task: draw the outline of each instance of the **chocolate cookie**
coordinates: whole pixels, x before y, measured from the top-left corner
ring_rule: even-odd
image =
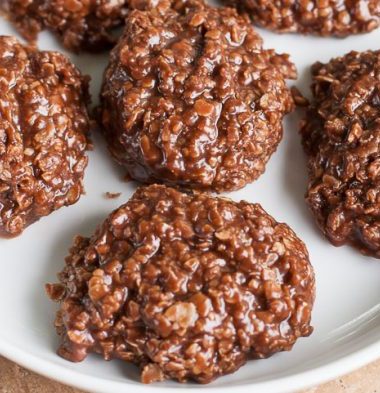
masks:
[[[145,9],[152,7],[163,9],[169,6],[171,0],[163,0],[157,1],[149,0],[32,0],[1,0],[0,8],[26,39],[34,41],[41,30],[48,29],[57,34],[65,47],[70,50],[77,52],[83,50],[98,52],[111,48],[116,41],[115,29],[123,25],[123,22],[129,8]]]
[[[116,160],[125,167],[132,178],[144,182],[161,182],[195,188],[221,191],[238,189],[254,180],[264,172],[266,163],[277,147],[282,137],[282,122],[284,115],[293,109],[293,100],[284,78],[296,78],[296,70],[286,55],[278,55],[272,50],[263,49],[261,39],[246,16],[239,16],[234,9],[226,8],[214,8],[195,1],[180,2],[173,1],[172,9],[160,14],[157,10],[131,12],[127,17],[124,35],[112,52],[109,66],[106,71],[101,97],[102,106],[101,119],[109,149]]]
[[[142,371],[141,379],[145,383],[171,378],[184,382],[191,379],[201,383],[208,383],[219,376],[234,372],[250,358],[265,358],[279,351],[290,350],[297,339],[311,334],[310,320],[314,297],[314,275],[305,246],[287,225],[278,223],[257,204],[215,198],[205,194],[186,194],[165,186],[154,185],[140,188],[128,202],[113,212],[90,238],[77,238],[66,260],[66,266],[60,275],[60,283],[46,286],[49,296],[61,303],[56,322],[57,331],[63,340],[58,353],[70,361],[81,361],[91,352],[97,352],[107,359],[117,358],[140,365]]]
[[[332,60],[327,64],[316,63],[312,68],[313,80],[312,90],[314,97],[301,131],[305,148],[309,158],[309,168],[310,180],[307,195],[307,201],[322,231],[333,244],[338,246],[347,243],[353,244],[364,253],[380,258],[380,51],[368,51],[362,53],[352,52],[344,56]]]
[[[322,1],[318,0],[225,0],[225,2],[236,7],[245,12],[249,13],[255,23],[268,29],[284,33],[289,32],[298,32],[304,34],[315,34],[325,36],[333,36],[344,37],[353,34],[363,33],[371,31],[379,26],[380,20],[380,2],[377,0],[352,0],[348,1],[326,0]]]
[[[40,52],[36,48],[21,45],[15,38],[0,36],[0,236],[14,236],[20,234],[27,225],[63,206],[75,203],[83,191],[82,180],[87,161],[85,153],[87,142],[86,136],[89,131],[89,121],[87,113],[88,93],[88,79],[82,76],[66,57],[56,52]]]

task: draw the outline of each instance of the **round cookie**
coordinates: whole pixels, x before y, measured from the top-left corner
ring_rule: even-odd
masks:
[[[62,340],[58,353],[70,361],[81,361],[91,352],[100,353],[106,360],[117,358],[140,365],[142,382],[147,383],[170,378],[184,382],[190,379],[202,383],[207,383],[220,376],[236,371],[249,359],[267,357],[279,351],[290,350],[299,337],[308,336],[312,331],[310,320],[314,297],[314,273],[304,244],[286,224],[278,223],[257,204],[212,197],[204,193],[187,194],[162,185],[153,185],[139,188],[132,198],[108,217],[91,238],[77,238],[66,260],[66,266],[59,276],[60,284],[47,285],[48,295],[61,303],[56,322],[56,328]]]
[[[323,1],[317,0],[225,0],[225,2],[238,8],[243,12],[247,12],[258,25],[272,30],[284,33],[291,32],[296,32],[304,34],[315,34],[325,36],[333,36],[344,37],[349,35],[368,32],[378,27],[380,22],[380,2],[377,0],[353,0],[347,1],[327,0]]]
[[[87,113],[87,104],[89,100],[88,87],[88,79],[82,76],[66,57],[56,52],[40,52],[36,48],[21,45],[15,38],[0,36],[0,236],[14,236],[20,234],[25,227],[42,217],[63,206],[75,203],[83,191],[82,180],[87,161],[85,153],[87,142],[86,136],[89,131],[89,121]]]
[[[353,52],[332,60],[327,64],[316,63],[312,68],[313,80],[312,88],[314,100],[309,109],[301,131],[305,148],[309,158],[309,187],[307,193],[307,201],[322,231],[333,244],[338,246],[347,243],[353,244],[364,253],[380,258],[380,51],[368,51],[363,53]]]
[[[127,17],[124,35],[111,53],[111,59],[105,74],[101,98],[102,106],[100,116],[109,149],[116,160],[125,167],[131,178],[144,182],[160,182],[187,187],[217,191],[236,190],[254,180],[264,172],[266,163],[282,138],[282,122],[284,115],[293,109],[293,100],[284,78],[296,78],[296,70],[286,55],[278,55],[272,50],[263,49],[261,39],[246,16],[239,16],[234,9],[226,8],[214,8],[194,1],[182,2],[174,1],[171,9],[162,14],[155,10],[131,12]]]

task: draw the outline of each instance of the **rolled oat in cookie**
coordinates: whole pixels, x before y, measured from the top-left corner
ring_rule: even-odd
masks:
[[[242,202],[237,203],[224,198],[215,198],[203,193],[184,193],[162,185],[140,187],[130,200],[112,213],[90,238],[77,237],[68,257],[65,268],[59,275],[60,283],[47,285],[48,295],[61,304],[55,324],[62,341],[58,353],[69,361],[81,361],[91,352],[100,353],[106,360],[117,358],[140,365],[142,382],[147,383],[172,378],[182,382],[192,380],[205,384],[220,376],[236,371],[249,359],[265,358],[277,352],[291,349],[297,339],[311,334],[310,318],[314,300],[314,273],[304,244],[286,224],[278,223],[257,204]]]
[[[89,101],[88,78],[82,76],[78,69],[63,55],[57,52],[39,51],[34,47],[23,45],[13,37],[0,36],[0,236],[15,236],[20,234],[26,226],[60,208],[75,203],[83,192],[82,180],[87,161],[86,151],[89,128],[89,120],[87,112],[87,105]]]
[[[380,258],[380,51],[368,51],[362,53],[352,52],[344,56],[333,59],[327,64],[316,63],[312,68],[313,81],[312,88],[314,99],[310,106],[301,130],[305,150],[309,158],[309,185],[307,193],[307,200],[321,230],[332,243],[338,246],[349,243],[357,247],[365,254]]]
[[[271,50],[263,49],[261,37],[257,34],[246,16],[239,16],[232,8],[216,8],[193,1],[182,2],[174,1],[171,9],[162,14],[155,10],[131,12],[127,17],[124,35],[111,53],[111,59],[105,74],[101,97],[102,107],[100,116],[109,149],[116,160],[125,167],[131,177],[142,182],[160,182],[192,188],[213,190],[218,192],[238,189],[257,178],[264,172],[266,164],[282,138],[282,122],[284,115],[293,109],[294,102],[284,79],[297,77],[295,67],[286,55],[280,55]]]
[[[343,37],[354,34],[369,32],[379,27],[380,19],[380,4],[379,0],[291,0],[224,0],[225,3],[235,6],[240,10],[249,14],[255,23],[268,29],[284,33],[291,32],[296,32],[304,34],[314,34],[324,36],[334,36]]]
[[[0,9],[5,15],[16,27],[23,36],[30,41],[35,41],[39,32],[44,29],[52,30],[59,38],[67,49],[77,52],[85,50],[86,51],[99,52],[111,48],[116,42],[116,29],[123,26],[124,19],[129,9],[147,9],[153,7],[162,11],[169,7],[172,0],[0,0]]]

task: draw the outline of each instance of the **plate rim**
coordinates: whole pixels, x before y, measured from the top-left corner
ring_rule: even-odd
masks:
[[[225,392],[232,388],[238,393],[245,393],[254,388],[256,393],[288,393],[318,385],[349,373],[370,363],[380,358],[380,339],[362,348],[323,365],[303,372],[295,373],[289,376],[261,382],[251,382],[230,386],[213,386],[212,383],[207,385],[198,385],[182,388],[155,385],[137,384],[131,385],[126,378],[125,382],[112,381],[102,378],[83,374],[79,371],[69,369],[61,365],[52,363],[33,354],[24,351],[15,345],[10,344],[0,337],[0,355],[40,375],[69,386],[94,393],[127,392],[128,387],[132,386],[136,393],[152,392],[157,393],[180,392],[199,393],[200,388],[207,389],[212,392],[219,391]]]
[[[0,333],[0,355],[32,371],[51,379],[70,386],[95,393],[119,393],[130,392],[131,388],[135,389],[135,393],[181,393],[185,392],[192,393],[199,393],[199,389],[207,389],[213,393],[221,392],[225,393],[233,389],[234,393],[250,393],[254,388],[254,393],[288,393],[307,388],[323,383],[353,371],[367,364],[380,358],[380,339],[375,340],[359,349],[355,349],[329,362],[302,372],[295,372],[287,376],[273,378],[269,376],[267,380],[256,382],[248,382],[226,386],[214,385],[189,385],[180,387],[178,383],[168,386],[158,384],[150,385],[145,385],[141,383],[133,383],[125,377],[125,381],[113,381],[99,376],[84,374],[78,369],[72,369],[68,367],[64,363],[60,364],[23,349],[22,346],[7,342],[6,338]],[[64,53],[60,47],[59,52]],[[312,266],[316,267],[315,261]],[[4,20],[0,18],[0,23]],[[299,71],[304,70],[300,67]]]

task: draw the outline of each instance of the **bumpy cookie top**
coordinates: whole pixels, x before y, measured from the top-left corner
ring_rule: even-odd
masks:
[[[171,7],[172,3],[185,2],[189,0],[0,0],[0,9],[26,39],[34,41],[41,30],[48,29],[54,32],[60,39],[67,49],[77,52],[85,50],[95,52],[107,50],[115,44],[117,39],[117,28],[122,27],[129,9],[139,9],[143,10],[154,8],[162,12]],[[195,0],[199,2],[204,0]]]
[[[119,358],[141,365],[143,382],[172,378],[182,381],[192,379],[205,384],[221,375],[233,372],[251,358],[264,358],[276,352],[291,349],[297,338],[311,334],[310,320],[314,297],[314,275],[305,246],[287,225],[278,223],[258,205],[212,197],[206,194],[186,194],[164,186],[140,187],[129,201],[111,214],[90,239],[78,238],[66,262],[66,267],[60,275],[61,284],[49,285],[48,290],[51,297],[62,302],[56,324],[63,339],[59,353],[69,360],[80,361],[91,351],[100,352],[106,359]]]
[[[368,32],[378,27],[380,22],[380,2],[377,0],[352,0],[348,1],[326,0],[257,0],[225,0],[225,2],[249,13],[253,20],[258,24],[269,29],[281,32],[297,32],[307,34],[316,34],[324,36],[331,36],[331,35],[343,37],[348,35]]]
[[[197,1],[183,2],[173,2],[172,8],[163,13],[152,10],[148,12],[134,11],[128,15],[123,36],[111,54],[110,63],[106,72],[102,93],[102,121],[110,149],[115,158],[126,167],[131,177],[144,182],[159,181],[191,187],[219,191],[237,189],[254,180],[263,172],[267,161],[276,148],[282,136],[282,117],[293,108],[293,102],[284,78],[294,78],[296,74],[295,68],[286,55],[278,55],[272,50],[263,50],[261,38],[255,31],[247,17],[239,16],[233,9],[210,7]]]
[[[339,245],[349,242],[354,243],[365,253],[380,257],[380,51],[368,51],[362,53],[352,52],[343,57],[333,59],[326,65],[318,63],[313,66],[313,84],[312,88],[315,99],[310,108],[302,130],[303,140],[309,159],[310,182],[307,198],[320,226],[326,235],[334,244]]]
[[[86,107],[88,100],[88,82],[64,55],[54,52],[40,52],[35,48],[21,45],[15,38],[0,36],[0,235],[19,235],[27,225],[62,206],[75,203],[83,192],[82,179],[87,160],[85,153],[87,142],[86,136],[89,130],[89,121]]]

